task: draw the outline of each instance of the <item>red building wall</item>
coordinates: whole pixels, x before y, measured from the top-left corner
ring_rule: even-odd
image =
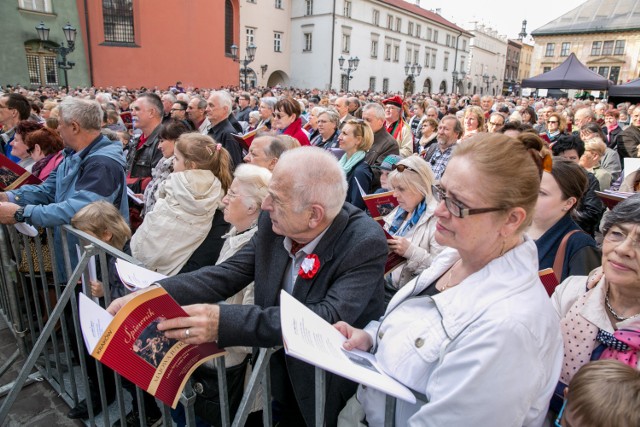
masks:
[[[181,80],[184,87],[217,87],[227,85],[237,85],[239,81],[239,65],[224,53],[225,0],[133,0],[136,47],[110,46],[105,44],[102,5],[102,1],[88,0],[77,0],[80,18],[82,25],[81,33],[85,39],[86,52],[94,86],[158,87],[165,88]],[[234,44],[239,45],[239,0],[231,0],[233,7]],[[88,12],[85,16],[85,4]],[[87,20],[89,28],[87,33]]]

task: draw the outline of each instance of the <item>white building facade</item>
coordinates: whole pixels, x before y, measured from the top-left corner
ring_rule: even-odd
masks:
[[[472,34],[448,21],[438,14],[421,8],[415,2],[411,3],[400,0],[290,0],[291,4],[291,66],[291,85],[296,87],[359,91],[428,93],[453,91],[454,73],[468,68]],[[355,70],[347,71],[349,60],[358,57],[358,65]],[[345,60],[341,70],[339,57]],[[463,92],[463,85],[458,84],[459,92]]]
[[[484,95],[488,94],[494,96],[502,93],[503,86],[508,42],[506,36],[498,35],[496,31],[481,24],[475,23],[474,28],[468,31],[474,36],[471,42],[471,48],[469,68],[463,81],[467,93],[479,94]]]
[[[240,39],[238,55],[241,60],[245,58],[248,46],[252,44],[256,46],[255,58],[247,67],[247,87],[262,86],[290,85],[291,43],[290,37],[291,31],[291,5],[295,0],[240,0],[240,25]],[[243,82],[244,76],[241,62],[240,73],[240,82]]]

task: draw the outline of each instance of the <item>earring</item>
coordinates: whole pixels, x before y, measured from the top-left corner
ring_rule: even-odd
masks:
[[[499,256],[503,256],[505,252],[506,244],[506,240],[503,240],[501,249],[500,254]]]

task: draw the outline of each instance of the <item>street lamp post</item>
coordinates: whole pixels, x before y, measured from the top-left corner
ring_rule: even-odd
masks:
[[[454,93],[454,95],[457,91],[457,83],[459,74],[458,71],[454,70],[453,72],[452,70],[452,82],[453,80],[452,89],[453,87],[452,93]]]
[[[408,62],[405,65],[405,73],[407,77],[411,79],[412,85],[411,92],[413,92],[413,83],[415,82],[415,78],[420,75],[422,68],[421,64],[416,63],[412,64]]]
[[[71,69],[75,66],[75,62],[69,61],[66,59],[68,54],[74,51],[75,47],[75,42],[77,34],[77,30],[68,23],[62,28],[67,44],[66,48],[63,43],[60,47],[44,47],[48,50],[60,54],[61,59],[56,61],[58,68],[62,69],[64,73],[66,91],[69,92],[68,76],[67,71]],[[42,21],[35,28],[38,34],[39,40],[46,43],[49,39],[49,34],[50,30]]]
[[[347,65],[348,66],[344,67],[345,61],[344,57],[340,56],[340,58],[338,59],[340,70],[346,73],[346,91],[349,92],[349,82],[354,77],[350,74],[358,69],[359,61],[359,57],[350,57],[347,61]]]
[[[489,83],[490,79],[489,75],[485,73],[485,74],[482,75],[483,80],[486,86],[486,93],[489,94]]]
[[[252,43],[247,46],[245,58],[241,60],[238,56],[238,48],[235,44],[231,46],[231,53],[233,61],[242,64],[242,66],[240,70],[243,76],[243,90],[246,91],[247,89],[247,73],[249,69],[248,66],[255,58],[255,52],[257,47]],[[266,72],[266,66],[265,69]]]

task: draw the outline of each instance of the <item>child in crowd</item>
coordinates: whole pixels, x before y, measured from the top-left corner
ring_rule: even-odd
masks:
[[[131,236],[131,231],[128,225],[115,206],[108,202],[101,200],[89,204],[78,211],[71,220],[71,225],[77,229],[93,236],[120,251],[128,252],[127,244]],[[108,265],[109,286],[111,300],[125,295],[125,289],[118,277],[115,268],[116,257],[107,255]],[[91,290],[93,296],[103,298],[105,293],[103,283],[97,280],[91,280]]]
[[[615,360],[599,360],[583,365],[573,378],[568,388],[565,389],[565,402],[554,425],[562,427],[572,426],[591,427],[609,426],[622,427],[634,427],[640,425],[640,372],[632,367]]]
[[[129,253],[128,243],[131,237],[131,231],[128,225],[115,206],[107,201],[102,200],[88,204],[77,212],[71,220],[71,225],[77,229],[91,235],[118,250]],[[120,280],[115,267],[116,257],[107,254],[109,295],[111,300],[125,295],[126,289]],[[88,358],[87,373],[94,415],[101,412],[102,408],[99,393],[96,364]],[[143,393],[147,424],[153,424],[161,418],[161,412],[151,394]],[[112,402],[115,398],[115,385],[113,373],[108,367],[102,366],[107,403]],[[138,423],[139,419],[135,386],[123,378],[122,385],[131,395],[133,399],[133,411],[127,415],[127,422]],[[87,401],[83,400],[69,412],[68,417],[85,419],[89,416],[88,412]],[[91,292],[94,297],[105,298],[105,286],[100,280],[91,280]],[[98,278],[104,277],[99,272]],[[98,269],[101,263],[97,262]]]
[[[374,192],[377,193],[381,193],[386,192],[391,190],[387,180],[389,174],[393,169],[393,167],[398,161],[402,160],[402,157],[398,155],[388,155],[381,164],[381,165],[377,167],[380,171],[380,183],[381,187]]]

